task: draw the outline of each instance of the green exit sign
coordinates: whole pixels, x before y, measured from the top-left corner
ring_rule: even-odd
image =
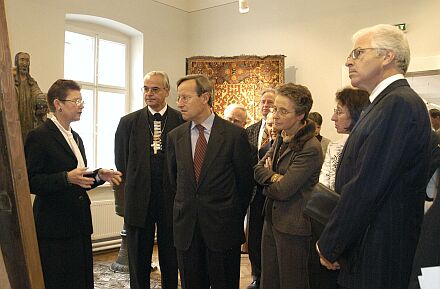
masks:
[[[401,24],[397,24],[393,25],[395,26],[401,30],[403,31],[407,31],[407,28],[406,23],[402,23]]]

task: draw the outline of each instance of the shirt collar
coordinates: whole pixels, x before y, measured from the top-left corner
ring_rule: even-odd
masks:
[[[201,123],[200,123],[205,129],[205,131],[211,131],[213,124],[215,116],[215,115],[211,110],[211,113],[208,118],[207,118]],[[191,129],[194,129],[196,125],[194,122],[192,122],[191,127]]]
[[[49,114],[48,117],[57,127],[63,134],[68,135],[72,135],[71,130],[70,126],[68,131],[60,124],[58,120],[54,114]]]
[[[153,116],[155,113],[159,113],[162,117],[164,115],[167,109],[168,105],[165,105],[164,108],[163,107],[160,111],[156,111],[151,108],[152,107],[147,106],[148,108],[148,109]]]
[[[404,79],[404,78],[403,74],[395,74],[381,81],[373,90],[369,97],[371,104],[377,96],[387,87],[392,83],[400,79]]]

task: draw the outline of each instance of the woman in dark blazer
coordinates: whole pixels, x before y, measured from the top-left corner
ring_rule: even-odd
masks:
[[[321,145],[315,137],[315,126],[307,118],[313,102],[309,90],[304,86],[288,83],[277,89],[273,110],[274,126],[281,133],[269,151],[255,167],[255,178],[258,183],[264,186],[264,193],[267,197],[264,210],[265,214],[262,237],[262,271],[261,286],[265,289],[308,289],[308,261],[311,232],[310,219],[302,214],[306,201],[318,179],[323,159]]]
[[[84,106],[79,86],[75,81],[59,79],[51,86],[48,92],[48,104],[52,114],[41,126],[29,132],[25,144],[25,152],[30,188],[31,192],[36,195],[33,208],[42,267],[46,289],[93,289],[93,264],[91,240],[92,227],[90,207],[90,201],[86,191],[108,181],[118,185],[121,180],[121,173],[116,171],[101,169],[88,172],[83,143],[79,135],[70,128],[70,123],[79,120]]]

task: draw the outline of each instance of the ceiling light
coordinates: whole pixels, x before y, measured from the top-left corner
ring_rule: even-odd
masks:
[[[239,0],[239,12],[243,14],[249,12],[249,1],[247,0]]]

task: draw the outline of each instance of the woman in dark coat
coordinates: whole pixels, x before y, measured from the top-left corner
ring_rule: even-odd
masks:
[[[264,186],[264,193],[267,197],[264,212],[265,213],[262,237],[262,270],[261,287],[265,289],[309,289],[308,264],[311,229],[310,219],[303,214],[306,201],[318,180],[323,158],[321,146],[315,135],[315,127],[313,122],[306,120],[313,103],[310,92],[306,87],[290,83],[284,85],[277,89],[273,110],[274,126],[281,133],[269,151],[255,167],[255,179],[259,184]]]
[[[75,81],[59,79],[51,86],[48,92],[48,104],[52,114],[41,126],[29,132],[25,144],[26,161],[31,192],[36,195],[33,208],[41,261],[46,289],[93,289],[93,264],[91,240],[92,226],[90,207],[90,200],[86,191],[108,181],[118,185],[121,180],[121,173],[116,171],[101,169],[88,172],[83,143],[79,135],[70,128],[70,123],[79,120],[84,106],[79,86]]]

